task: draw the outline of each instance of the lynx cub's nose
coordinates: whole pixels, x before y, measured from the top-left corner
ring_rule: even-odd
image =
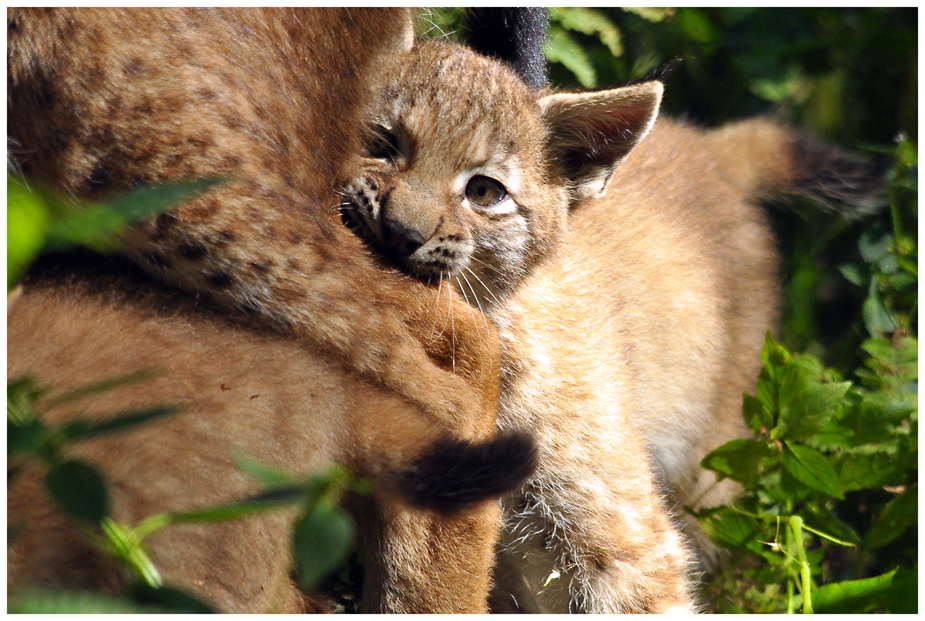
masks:
[[[406,257],[412,254],[427,241],[419,232],[404,225],[397,220],[386,217],[382,219],[383,242],[401,257]]]

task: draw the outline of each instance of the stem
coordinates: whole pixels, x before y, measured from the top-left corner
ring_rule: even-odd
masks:
[[[795,515],[789,517],[789,524],[793,533],[795,543],[800,567],[800,572],[802,584],[803,604],[803,612],[808,615],[813,613],[811,597],[811,588],[810,567],[806,557],[805,549],[803,544],[802,533],[803,522],[801,517]]]

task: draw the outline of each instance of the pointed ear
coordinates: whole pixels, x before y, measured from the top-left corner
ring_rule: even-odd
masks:
[[[562,175],[572,182],[574,192],[573,204],[601,194],[614,171],[651,128],[656,118],[663,90],[661,82],[651,81],[636,85],[598,92],[552,94],[539,99],[542,120],[547,130],[547,154]]]

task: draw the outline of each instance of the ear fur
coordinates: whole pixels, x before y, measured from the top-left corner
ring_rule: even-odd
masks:
[[[541,111],[541,117],[547,132],[547,153],[561,174],[571,181],[573,188],[573,205],[601,194],[614,171],[652,127],[656,118],[663,91],[663,85],[656,80],[636,85],[603,91],[583,93],[557,93],[541,97],[538,101]]]

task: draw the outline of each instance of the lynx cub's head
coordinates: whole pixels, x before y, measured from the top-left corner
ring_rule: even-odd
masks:
[[[437,283],[447,278],[472,303],[490,309],[550,251],[563,234],[569,209],[601,193],[614,170],[649,130],[657,114],[662,88],[656,81],[607,91],[583,93],[534,92],[506,67],[454,44],[422,40],[392,72],[372,107],[365,133],[365,149],[348,173],[348,181],[342,184],[342,213],[345,223],[387,258],[412,275]]]

